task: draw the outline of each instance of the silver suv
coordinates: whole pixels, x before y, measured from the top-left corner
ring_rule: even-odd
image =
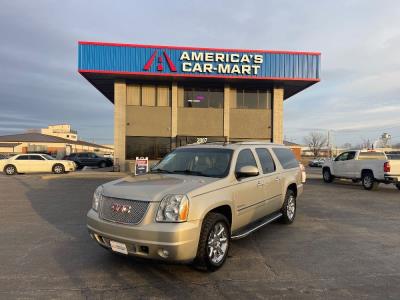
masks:
[[[149,174],[129,177],[107,183],[97,188],[94,194],[92,207],[87,216],[87,224],[91,237],[104,247],[123,254],[153,259],[192,262],[209,270],[216,270],[225,262],[232,239],[243,238],[255,230],[277,219],[286,224],[293,223],[296,213],[296,200],[303,190],[302,173],[298,163],[290,149],[281,145],[258,142],[243,142],[232,144],[215,144],[189,145],[175,149],[154,167]]]

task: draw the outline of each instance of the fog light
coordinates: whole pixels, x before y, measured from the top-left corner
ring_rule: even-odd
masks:
[[[168,258],[169,254],[170,253],[166,250],[162,248],[161,247],[158,251],[158,255],[162,257],[163,258]]]

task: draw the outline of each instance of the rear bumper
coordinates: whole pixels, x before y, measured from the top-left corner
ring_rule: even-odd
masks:
[[[185,262],[192,261],[196,256],[201,226],[201,221],[196,221],[180,223],[153,223],[140,225],[125,225],[106,221],[99,218],[98,213],[91,209],[87,215],[87,227],[92,238],[98,242],[102,247],[111,248],[110,240],[125,244],[129,255],[152,259]],[[164,254],[168,252],[167,256],[160,254]]]
[[[400,175],[393,175],[385,174],[384,176],[385,182],[394,183],[399,183],[400,181]]]

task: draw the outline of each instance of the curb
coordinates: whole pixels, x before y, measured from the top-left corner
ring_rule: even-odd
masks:
[[[119,172],[85,172],[81,173],[81,172],[77,173],[73,172],[75,173],[61,174],[55,174],[43,175],[42,174],[41,179],[45,180],[58,179],[78,179],[83,178],[81,179],[90,178],[121,178],[125,177],[129,175],[129,173]]]

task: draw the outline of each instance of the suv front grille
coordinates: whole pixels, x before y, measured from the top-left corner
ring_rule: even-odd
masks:
[[[115,222],[126,224],[138,224],[143,218],[149,206],[149,202],[145,201],[130,200],[117,198],[107,197],[103,196],[101,203],[99,214],[100,218],[110,221]]]

